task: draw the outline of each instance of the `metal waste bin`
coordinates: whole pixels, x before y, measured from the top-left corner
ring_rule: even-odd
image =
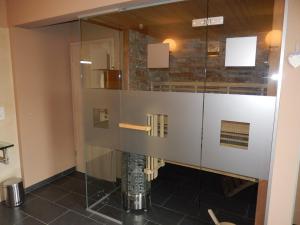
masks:
[[[5,204],[10,207],[15,207],[19,206],[23,203],[25,198],[25,194],[23,184],[23,180],[20,178],[12,178],[3,182]]]

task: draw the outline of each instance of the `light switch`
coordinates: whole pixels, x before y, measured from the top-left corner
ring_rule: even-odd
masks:
[[[0,120],[4,120],[5,118],[5,111],[4,107],[1,107],[0,105]]]

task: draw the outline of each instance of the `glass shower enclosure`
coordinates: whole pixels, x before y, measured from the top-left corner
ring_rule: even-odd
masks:
[[[205,179],[216,174],[237,178],[243,183],[255,183],[261,180],[268,180],[277,88],[276,75],[279,63],[281,31],[282,23],[274,20],[276,3],[270,0],[254,0],[250,1],[238,0],[225,1],[215,0],[189,0],[168,2],[135,8],[130,8],[86,18],[81,20],[81,66],[83,134],[86,165],[87,201],[87,209],[104,221],[111,221],[117,224],[206,224],[210,221],[206,209],[215,207],[212,199],[206,200]],[[248,220],[249,224],[253,224],[255,214]]]

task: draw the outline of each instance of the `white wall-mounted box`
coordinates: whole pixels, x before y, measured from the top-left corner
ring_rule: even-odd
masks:
[[[147,47],[148,52],[147,57],[147,67],[150,68],[169,68],[169,44],[159,43],[157,44],[148,44],[148,49]]]
[[[250,37],[243,37],[227,38],[226,41],[225,65],[225,67],[253,67],[255,66],[256,58],[257,40],[257,36],[252,36]]]

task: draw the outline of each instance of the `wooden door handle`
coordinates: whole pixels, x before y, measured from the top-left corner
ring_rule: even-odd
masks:
[[[119,127],[122,128],[135,130],[148,132],[149,131],[151,130],[151,126],[145,126],[132,124],[126,123],[119,123]]]

